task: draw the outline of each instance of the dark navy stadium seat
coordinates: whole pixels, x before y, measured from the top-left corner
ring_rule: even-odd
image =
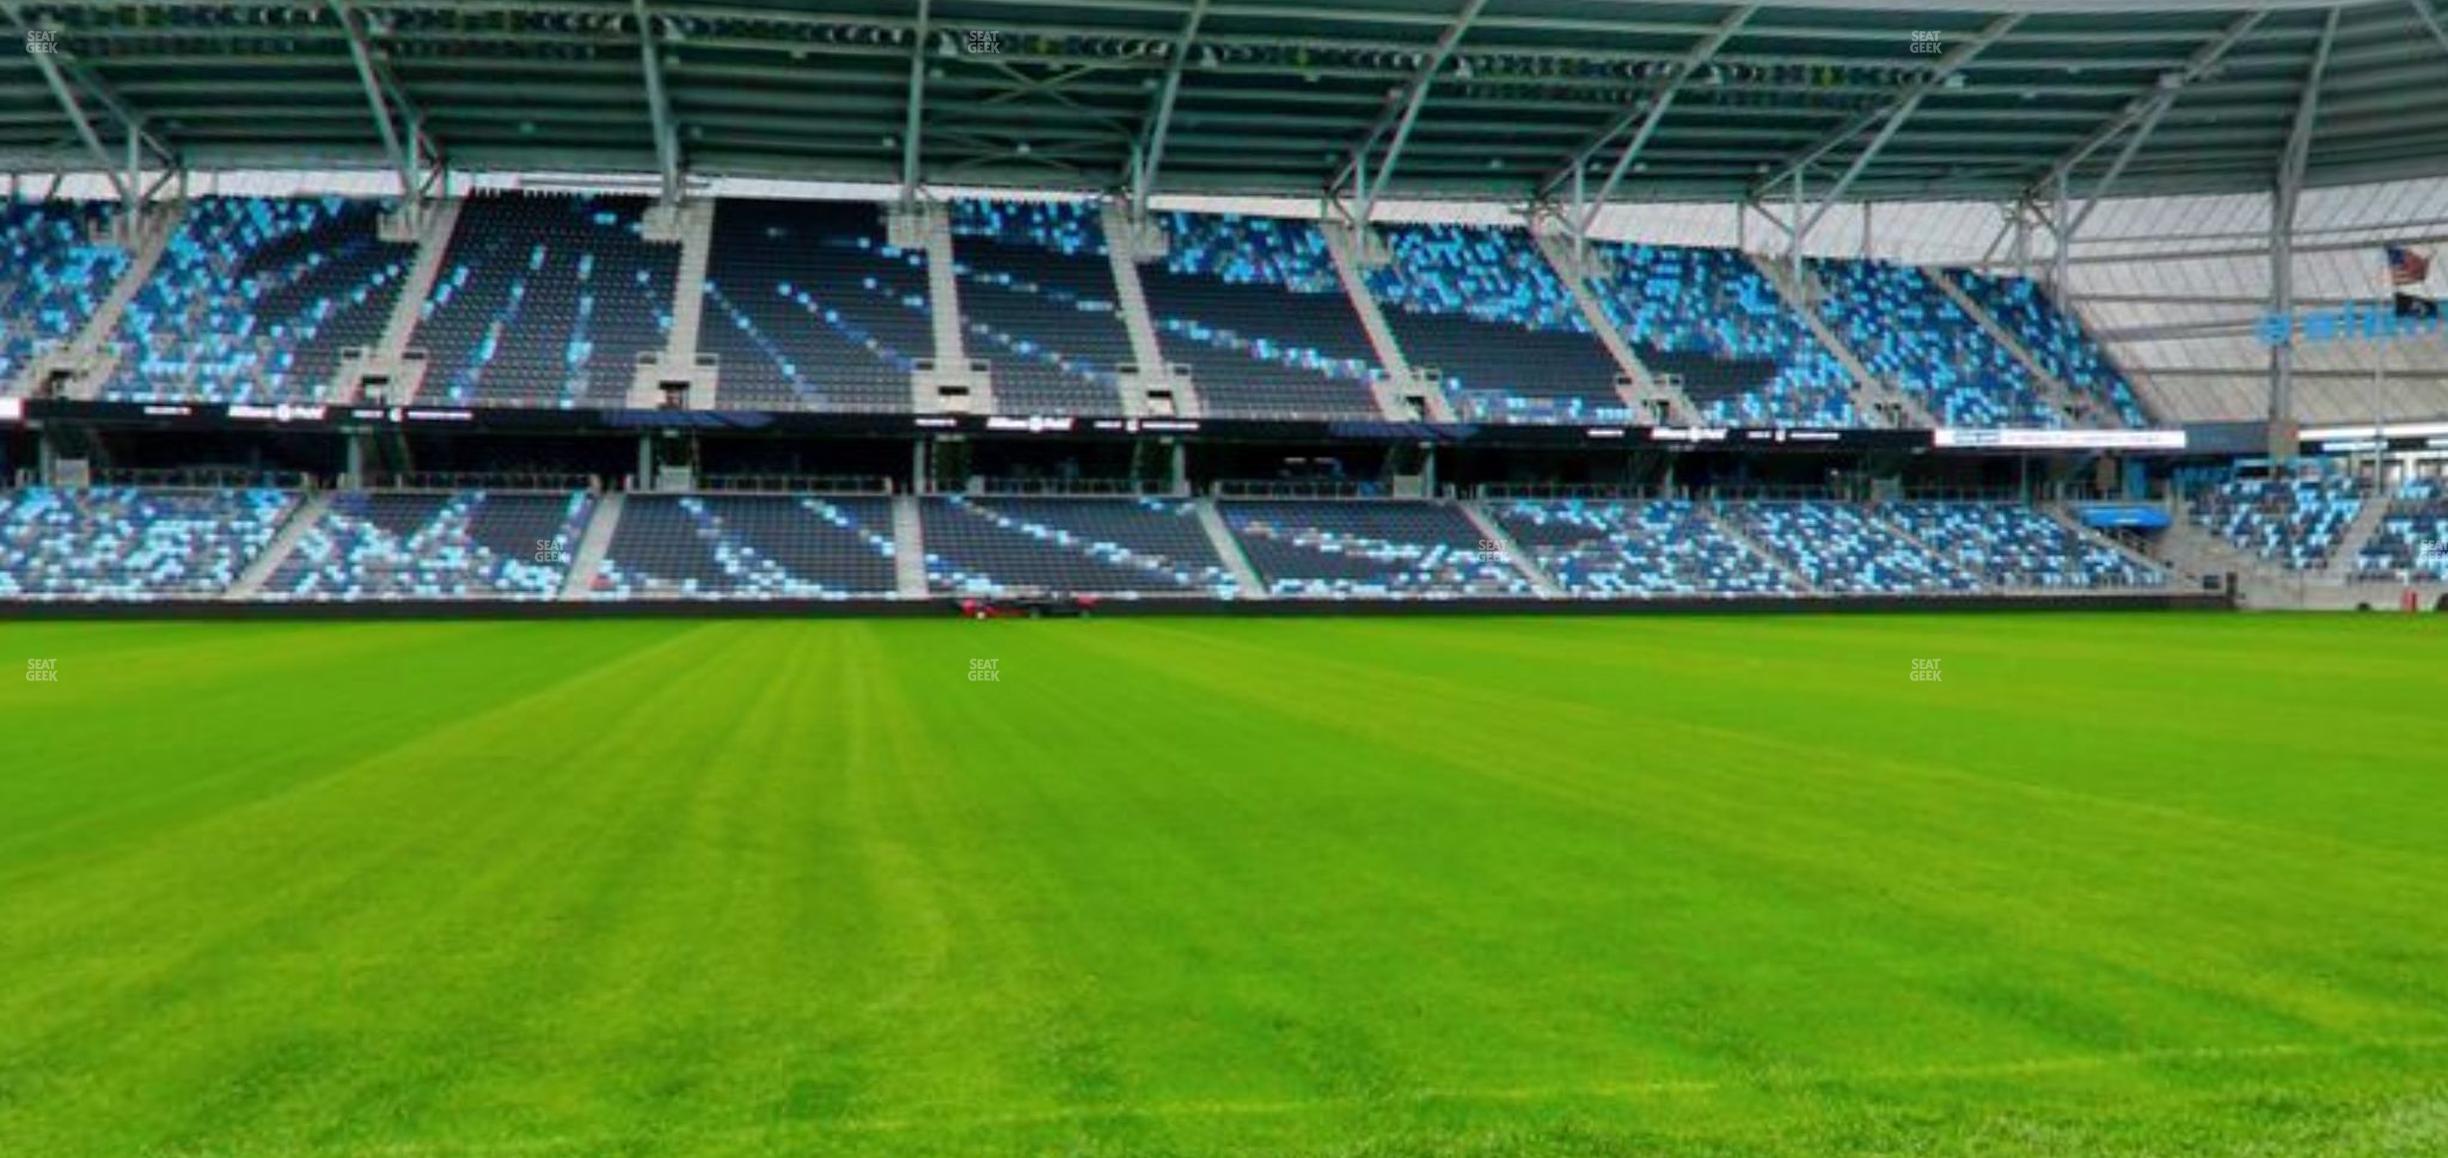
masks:
[[[1141,268],[1141,278],[1153,325],[1168,359],[1188,365],[1206,413],[1221,416],[1378,417],[1370,383],[1384,376],[1366,332],[1352,307],[1319,227],[1306,221],[1176,212],[1163,216],[1170,247],[1164,262]]]
[[[924,251],[889,247],[880,204],[866,203],[770,201],[725,198],[717,204],[700,333],[700,350],[721,357],[720,395],[727,406],[840,411],[907,411],[912,405],[912,374],[918,362],[934,358]]]
[[[413,340],[431,356],[421,396],[455,403],[560,407],[625,405],[640,353],[659,352],[666,345],[680,246],[644,241],[640,221],[649,199],[636,197],[482,193],[466,201]]]
[[[1118,310],[1118,296],[1098,210],[1084,202],[998,202],[966,200],[951,203],[951,220],[970,358],[990,360],[997,409],[1008,413],[1119,414],[1125,411],[1116,378],[1119,365],[1136,360],[1129,336]]]

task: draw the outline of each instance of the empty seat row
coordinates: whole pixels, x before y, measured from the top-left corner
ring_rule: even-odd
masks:
[[[270,489],[169,490],[116,487],[65,489],[39,487],[0,493],[0,598],[21,599],[138,601],[223,595],[271,542],[296,501],[294,494]]]
[[[2165,570],[2139,562],[2110,545],[2082,534],[2031,507],[2010,503],[1976,502],[1893,502],[1877,505],[1876,514],[1948,557],[1958,566],[1991,586],[2024,589],[2077,590],[2162,587],[2168,582]]]
[[[2294,479],[2236,479],[2194,494],[2189,505],[2192,519],[2242,548],[2290,570],[2317,570],[2325,567],[2359,514],[2365,499],[2356,483],[2341,477]]]
[[[0,389],[4,389],[36,359],[71,342],[98,309],[126,268],[128,256],[122,247],[93,241],[95,234],[107,228],[112,215],[108,206],[72,202],[0,200],[0,283]]]
[[[1945,425],[1981,428],[2025,427],[2056,428],[2067,422],[2046,400],[2028,368],[1918,268],[1875,260],[1809,259],[1809,268],[1822,290],[1815,305],[1819,316],[1875,376],[1891,381]]]
[[[2390,498],[2389,506],[2356,560],[2356,574],[2364,578],[2448,580],[2448,487],[2438,479],[2421,479],[2404,482]]]
[[[889,246],[882,208],[877,204],[728,199],[717,201],[702,302],[699,349],[720,359],[719,397],[725,407],[841,411],[906,411],[912,407],[913,371],[935,355],[925,252]]]
[[[1851,376],[1748,257],[1736,250],[1608,243],[1597,247],[1609,271],[1592,281],[1601,305],[1650,372],[1679,378],[1682,391],[1711,423],[1734,425],[1859,426]]]
[[[639,495],[628,496],[605,555],[587,588],[593,599],[673,598],[808,599],[888,598],[896,594],[895,546],[889,500],[873,497],[746,495]]]
[[[1764,596],[1791,594],[1792,586],[1772,563],[1717,525],[1699,505],[1689,501],[1655,500],[1647,501],[1516,501],[1492,505],[1492,512],[1509,537],[1567,594],[1585,597]]]
[[[1929,594],[1974,592],[1982,586],[1977,578],[1953,560],[1858,507],[1834,501],[1743,501],[1717,504],[1717,515],[1801,576],[1813,589],[1826,594]]]
[[[1622,371],[1582,313],[1570,289],[1559,279],[1526,230],[1445,225],[1380,226],[1391,261],[1365,278],[1405,356],[1416,369],[1435,368],[1458,416],[1469,421],[1504,422],[1627,421],[1631,414],[1613,385]]]
[[[1383,375],[1367,334],[1346,293],[1322,230],[1314,223],[1287,219],[1173,212],[1161,217],[1169,241],[1166,258],[1139,271],[1152,323],[1167,360],[1188,365],[1206,413],[1219,416],[1375,417],[1379,413],[1371,388]]]
[[[943,497],[926,500],[921,508],[928,587],[934,594],[991,596],[1020,592],[1089,593],[1126,596],[1187,595],[1228,598],[1238,595],[1238,584],[1200,525],[1194,505],[1180,500],[1151,498],[1132,500]]]
[[[1095,206],[1084,202],[1004,202],[964,200],[951,203],[950,220],[969,356],[989,361],[997,407],[1010,413],[1122,414],[1119,370],[1137,360],[1124,322],[1101,219]]]
[[[1273,596],[1284,598],[1442,598],[1534,595],[1532,582],[1454,506],[1429,501],[1397,501],[1228,501],[1220,504],[1221,514],[1247,560]]]
[[[2101,425],[2146,426],[2149,422],[2132,387],[2075,316],[2062,309],[2030,278],[1958,269],[1952,275],[1970,298],[2011,334],[2049,372],[2072,391],[2079,409],[2076,419]]]
[[[372,345],[380,338],[414,258],[415,246],[379,239],[380,203],[338,198],[204,197],[189,203],[161,258],[121,315],[110,341],[118,361],[102,393],[106,399],[124,401],[191,399],[215,402],[310,401],[326,398],[345,349]]]
[[[669,330],[680,246],[644,240],[642,221],[650,200],[640,197],[485,192],[466,201],[433,286],[422,306],[411,344],[426,349],[430,361],[420,396],[456,403],[570,408],[625,406],[640,354],[663,350]]]
[[[280,562],[257,595],[265,599],[332,601],[416,599],[558,599],[593,504],[586,493],[508,493],[477,490],[461,492],[344,493],[336,496]]]

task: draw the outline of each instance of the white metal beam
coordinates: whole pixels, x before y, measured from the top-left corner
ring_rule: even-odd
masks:
[[[2266,9],[2249,12],[2229,24],[2218,36],[2195,50],[2180,69],[2156,79],[2150,89],[2140,93],[2112,120],[2054,161],[2026,190],[2029,195],[2043,195],[2060,174],[2069,173],[2119,134],[2145,120],[2155,123],[2184,87],[2198,80],[2214,68],[2221,59],[2264,21],[2268,14]],[[2104,193],[2094,191],[2095,199]]]
[[[95,74],[55,46],[48,51],[36,52],[29,47],[28,55],[34,60],[77,133],[96,155],[100,169],[109,174],[119,169],[119,163],[102,144],[83,103],[89,99],[117,120],[121,128],[167,168],[176,168],[180,162],[176,152],[144,126],[144,119]],[[19,32],[57,31],[29,20],[18,0],[0,0],[0,11]]]
[[[2409,0],[2409,4],[2414,8],[2421,22],[2433,38],[2438,41],[2444,50],[2448,50],[2448,28],[2444,28],[2436,13],[2432,9],[2429,0]]]
[[[2283,441],[2291,457],[2293,439],[2285,436],[2285,427],[2294,420],[2292,315],[2295,307],[2293,280],[2293,234],[2302,182],[2316,125],[2320,94],[2340,19],[2340,9],[2332,8],[2328,13],[2304,83],[2276,177],[2271,216],[2272,313],[2289,321],[2289,334],[2270,348],[2271,375],[2268,414],[2272,430],[2273,454]]]
[[[1646,109],[1630,109],[1575,155],[1566,170],[1576,174],[1638,114],[1640,124],[1614,162],[1601,186],[1573,225],[1575,237],[1584,237],[1660,124],[1694,71],[1710,60],[1758,9],[1754,4],[1731,11],[1708,35],[1684,55],[1659,91],[1650,96]],[[1553,177],[1544,189],[1553,187]]]
[[[634,13],[639,25],[640,50],[662,187],[662,202],[667,205],[678,204],[682,194],[680,147],[664,79],[654,15],[646,0],[633,0]]]
[[[1345,166],[1327,186],[1330,198],[1349,182],[1355,195],[1354,223],[1365,229],[1377,196],[1391,176],[1435,78],[1463,36],[1489,0],[1466,0],[1464,7],[1427,54],[1399,102],[1390,102]],[[1391,127],[1392,136],[1374,179],[1366,172],[1370,152]]]
[[[1184,69],[1207,11],[1209,0],[1195,0],[1175,41],[1155,107],[1134,153],[1131,203],[1134,212],[1145,212],[1147,199],[1154,193],[1159,175],[1168,132]]]
[[[931,0],[918,0],[915,30],[908,77],[905,120],[902,143],[903,148],[901,202],[905,207],[916,203],[920,169],[924,86],[926,76],[926,51],[930,30]]]
[[[350,51],[386,154],[398,174],[401,184],[401,202],[412,222],[421,216],[421,187],[416,170],[419,145],[414,134],[419,118],[403,107],[411,134],[404,139],[394,121],[392,102],[396,86],[387,82],[386,71],[376,59],[360,15],[347,0],[328,0],[347,35]]]
[[[2022,13],[2010,13],[1993,20],[1978,33],[1940,56],[1923,79],[1898,93],[1886,106],[1854,116],[1817,144],[1777,166],[1754,183],[1754,192],[1771,189],[1790,180],[1795,174],[1816,163],[1875,124],[1887,123],[1880,137],[1891,137],[1894,130],[1924,99],[1981,52],[2013,30],[2023,19]],[[1850,183],[1850,176],[1838,182],[1837,192]],[[1857,160],[1852,175],[1857,176],[1862,163]],[[1877,144],[1864,155],[1876,153]],[[1833,191],[1826,200],[1836,199]]]

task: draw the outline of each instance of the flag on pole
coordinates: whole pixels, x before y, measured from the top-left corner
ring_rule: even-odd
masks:
[[[2429,279],[2431,264],[2429,256],[2404,246],[2387,246],[2385,252],[2390,283],[2395,289],[2394,298],[2395,314],[2400,317],[2436,319],[2440,316],[2438,302],[2433,298],[2410,292],[2408,288],[2422,286]]]

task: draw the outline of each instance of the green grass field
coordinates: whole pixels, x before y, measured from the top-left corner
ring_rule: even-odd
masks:
[[[2172,615],[1595,620],[116,625],[0,624],[9,663],[56,658],[58,682],[7,681],[0,721],[0,1155],[293,1156],[821,1155],[2448,1154],[2448,617]]]

